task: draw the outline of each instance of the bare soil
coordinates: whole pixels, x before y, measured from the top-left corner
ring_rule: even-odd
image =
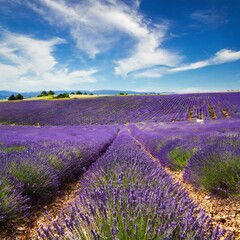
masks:
[[[230,118],[231,116],[227,110],[226,109],[222,109],[222,111],[224,115],[226,118]]]

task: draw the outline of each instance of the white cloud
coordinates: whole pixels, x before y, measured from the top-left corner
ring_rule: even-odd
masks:
[[[1,89],[5,89],[12,90],[10,89],[23,90],[34,90],[41,89],[45,87],[56,89],[71,87],[72,85],[84,82],[96,82],[96,79],[92,76],[98,71],[95,69],[71,71],[66,68],[62,70],[53,54],[55,49],[56,45],[65,43],[65,40],[59,38],[55,38],[48,40],[44,40],[34,39],[33,37],[24,35],[16,34],[3,30],[1,39],[0,40],[0,83]]]
[[[57,63],[55,59],[52,54],[55,45],[65,43],[64,39],[55,38],[48,41],[38,40],[32,38],[28,36],[12,34],[6,32],[4,35],[4,40],[0,44],[0,55],[7,59],[15,64],[25,66],[26,70],[30,70],[35,72],[37,74],[41,74],[52,69]]]
[[[132,72],[146,68],[150,68],[156,66],[156,65],[160,65],[168,67],[173,67],[178,65],[181,60],[181,57],[176,54],[166,50],[162,49],[153,49],[149,51],[144,48],[142,50],[140,47],[141,44],[139,44],[139,47],[133,55],[128,58],[121,60],[117,62],[118,66],[118,67],[115,68],[116,75],[117,74],[124,76]]]
[[[210,9],[208,10],[198,10],[192,13],[191,16],[192,19],[200,23],[212,26],[219,26],[228,22],[227,18],[223,12],[221,12],[214,10]]]
[[[209,61],[212,61],[213,64],[220,64],[230,62],[232,62],[240,59],[240,51],[234,51],[227,49],[223,49],[219,51],[215,54],[215,56]]]
[[[166,75],[167,68],[162,68],[161,67],[157,68],[149,69],[133,73],[132,76],[136,78],[159,78],[163,76],[165,73]]]
[[[214,65],[218,65],[235,61],[240,60],[240,51],[234,51],[227,49],[223,49],[219,51],[214,55],[214,56],[206,60],[196,62],[192,63],[179,65],[178,67],[157,67],[146,69],[139,71],[133,73],[132,76],[136,78],[160,78],[165,75],[170,73],[174,73],[192,70],[203,68],[205,67]]]
[[[170,69],[166,72],[178,72],[191,70],[198,69],[202,68],[207,66],[216,65],[227,63],[235,61],[240,60],[240,51],[234,51],[227,49],[223,49],[219,51],[213,56],[213,57],[206,60],[193,63],[189,64],[182,65],[182,66]]]
[[[110,48],[113,42],[117,41],[120,33],[128,33],[129,35],[141,37],[146,34],[146,30],[140,27],[138,23],[141,19],[136,13],[135,9],[139,6],[139,1],[133,1],[132,7],[116,0],[102,0],[98,1],[92,0],[82,0],[75,4],[71,4],[67,1],[40,0],[37,4],[26,0],[26,4],[35,11],[40,14],[53,25],[67,28],[76,42],[77,47],[82,51],[86,53],[93,58],[97,54]]]
[[[57,26],[66,27],[70,32],[75,41],[78,48],[82,51],[88,54],[89,57],[94,58],[99,53],[110,49],[116,42],[121,40],[123,35],[130,37],[136,43],[133,47],[129,45],[129,49],[125,50],[126,58],[115,61],[115,74],[125,76],[135,71],[145,68],[150,68],[157,65],[169,66],[173,67],[179,64],[182,57],[173,51],[170,51],[162,47],[168,28],[166,24],[159,25],[154,24],[137,11],[140,4],[140,0],[130,1],[131,5],[127,4],[120,0],[81,0],[72,4],[65,0],[60,1],[46,0],[41,0],[39,4],[28,4],[32,9],[39,13],[52,24]]]

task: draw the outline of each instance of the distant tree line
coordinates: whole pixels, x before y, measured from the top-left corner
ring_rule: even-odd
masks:
[[[16,97],[13,93],[11,96],[9,96],[8,100],[10,101],[19,100],[23,100],[24,98],[21,94],[17,94]]]
[[[79,95],[88,95],[86,92],[77,91],[76,94]],[[93,94],[93,93],[89,93],[89,95],[94,95]],[[71,94],[75,94],[73,91]]]
[[[52,96],[54,98],[69,98],[69,94],[67,93],[63,93],[59,94],[56,96],[55,97],[55,92],[51,90],[47,92],[48,91],[43,90],[45,91],[42,91],[40,95],[37,96],[39,97],[43,97]]]
[[[69,98],[69,94],[67,93],[63,93],[59,94],[56,96],[55,97],[55,92],[51,90],[47,91],[45,90],[41,92],[37,97],[43,97],[52,96],[54,98]],[[8,99],[9,101],[18,100],[23,100],[24,98],[21,94],[17,94],[16,97],[13,93],[11,96],[10,95]],[[75,95],[88,95],[88,93],[86,92],[76,91],[76,93],[75,92],[71,92],[72,95],[77,94]],[[89,95],[93,95],[93,93],[89,93]]]
[[[69,94],[68,93],[62,93],[64,94],[59,94],[54,98],[69,98]]]
[[[47,90],[46,92],[45,90],[41,92],[40,95],[37,96],[39,97],[54,96],[55,94],[55,92],[51,90],[47,92]],[[63,93],[59,94],[55,97],[53,98],[68,98],[69,96],[69,94],[67,93]],[[71,92],[71,95],[88,95],[88,93],[86,92],[76,91],[76,94],[75,92]],[[93,95],[93,93],[89,93],[89,95]]]
[[[39,97],[52,96],[56,95],[55,94],[55,92],[51,90],[50,91],[46,92],[48,91],[42,91],[40,95],[37,96]]]
[[[122,92],[120,92],[119,95],[124,96],[128,95],[128,93]]]

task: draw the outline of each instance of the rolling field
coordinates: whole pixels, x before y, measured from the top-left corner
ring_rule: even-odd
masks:
[[[49,125],[51,126],[68,125],[109,124],[121,124],[141,122],[151,121],[156,122],[166,122],[187,121],[199,119],[209,120],[213,119],[240,118],[240,104],[239,106],[240,97],[240,93],[212,93],[210,94],[197,94],[175,95],[153,96],[120,96],[86,99],[63,100],[53,101],[36,101],[8,102],[4,102],[0,104],[0,123],[8,123],[24,125]]]
[[[156,239],[192,239],[201,240],[240,239],[240,93],[206,93],[195,94],[156,96],[120,96],[86,99],[76,99],[53,101],[0,102],[0,239],[110,239],[137,239],[141,240]],[[69,183],[74,185],[74,193],[69,187]]]

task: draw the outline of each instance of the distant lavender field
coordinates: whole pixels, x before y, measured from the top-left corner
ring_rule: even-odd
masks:
[[[209,94],[204,94],[169,95],[163,96],[140,96],[110,97],[90,99],[72,100],[46,101],[36,101],[8,102],[0,103],[0,123],[11,123],[23,125],[49,125],[53,126],[64,125],[108,124],[119,124],[143,122],[147,121],[160,122],[173,122],[199,119],[201,120],[233,118],[240,118],[240,93],[213,93]]]

